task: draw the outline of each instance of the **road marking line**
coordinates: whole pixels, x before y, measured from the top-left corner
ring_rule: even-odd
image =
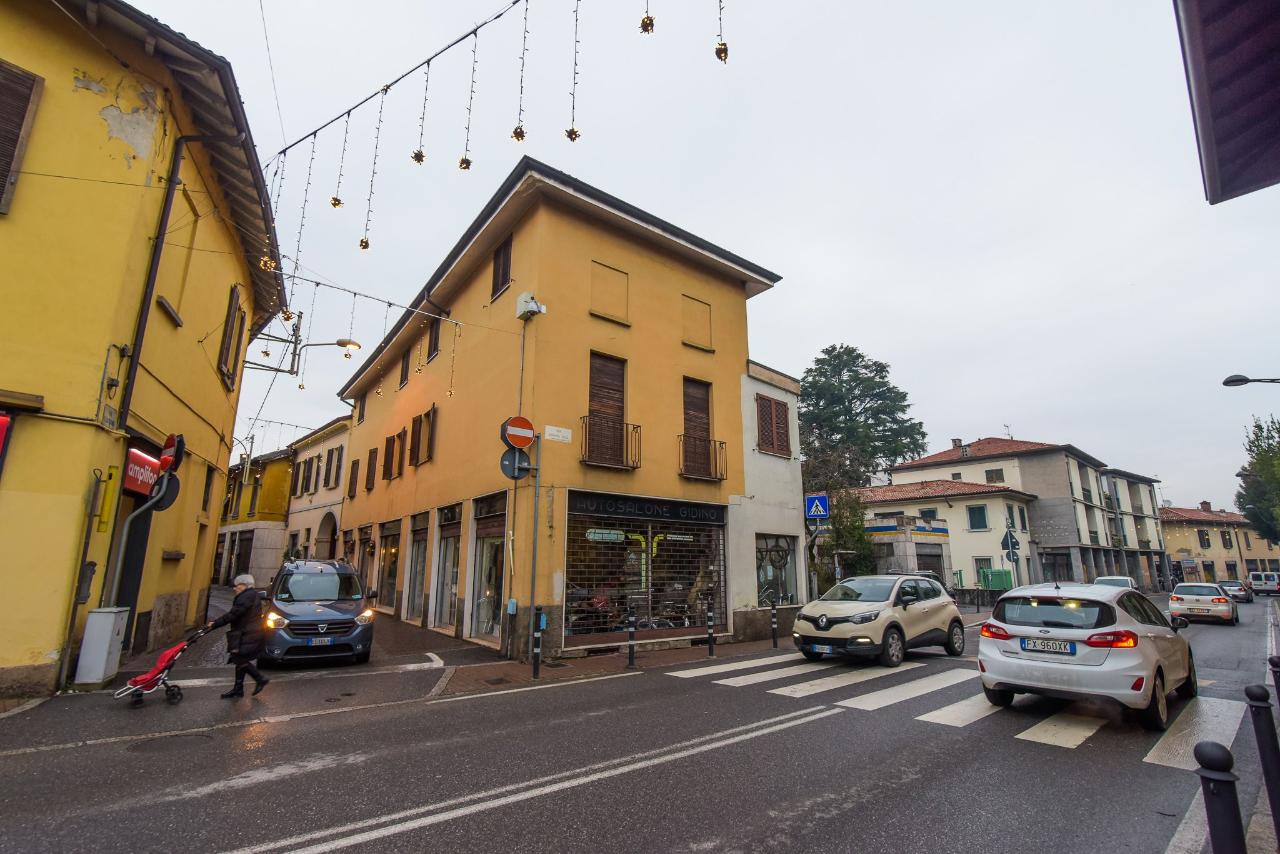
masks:
[[[778,669],[719,680],[715,680],[715,684],[739,687],[780,679],[820,670],[826,670],[839,665],[838,661],[830,662],[811,662]]]
[[[1166,849],[1165,854],[1200,854],[1208,839],[1208,824],[1201,786],[1197,785],[1195,794]]]
[[[1075,714],[1070,712],[1060,712],[1015,735],[1016,738],[1048,745],[1072,749],[1077,747],[1108,722],[1106,718]]]
[[[798,660],[803,657],[797,653],[774,655],[763,658],[726,663],[667,673],[666,675],[682,678],[698,677],[744,669],[774,665],[787,661]]]
[[[822,705],[738,726],[653,749],[596,763],[590,765],[483,791],[474,792],[433,804],[405,809],[397,812],[360,820],[335,828],[308,832],[284,840],[247,847],[226,854],[247,854],[276,849],[282,846],[299,844],[330,836],[340,832],[348,832],[417,816],[436,810],[489,798],[524,789],[536,783],[547,783],[663,754],[667,752],[711,741],[764,726],[813,714],[823,710]]]
[[[978,671],[965,668],[956,668],[947,670],[894,687],[881,690],[840,702],[839,706],[864,710],[874,710],[954,685],[964,681],[978,677]]]
[[[1246,709],[1246,703],[1238,701],[1204,697],[1200,697],[1190,700],[1179,716],[1146,755],[1143,762],[1187,770],[1196,770],[1199,766],[1192,755],[1196,743],[1205,740],[1211,740],[1230,745],[1233,741]]]
[[[270,679],[274,683],[322,679],[373,676],[407,672],[437,670],[444,666],[438,658],[434,661],[414,662],[377,669],[365,670],[346,669],[325,671],[312,671],[300,673],[272,675]],[[230,684],[234,674],[228,673],[224,676],[194,679],[185,679],[180,671],[171,675],[172,683],[185,689],[208,687],[225,687]],[[114,694],[117,688],[85,692],[70,692],[66,696],[76,696],[94,694]]]
[[[1212,680],[1198,679],[1198,686],[1203,687],[1211,685],[1216,684],[1216,680]]]
[[[977,695],[917,717],[918,720],[956,727],[963,727],[982,719],[1001,710],[1001,708],[993,705],[989,702],[984,694]]]
[[[353,834],[347,826],[331,828],[329,833],[339,838],[294,850],[294,854],[314,854],[350,847],[523,801],[591,784],[603,780],[665,764],[709,751],[716,750],[841,713],[841,709],[827,709],[805,716],[707,743],[623,765],[525,789],[502,797],[490,799]],[[294,840],[280,840],[251,850],[259,851],[291,846]]]
[[[45,702],[49,698],[45,697],[30,700],[14,708],[4,712],[0,712],[0,719],[24,713],[33,709]]]
[[[258,725],[283,723],[298,719],[356,712],[418,703],[428,705],[484,698],[512,693],[571,686],[580,684],[641,675],[639,671],[555,682],[499,691],[439,698],[420,697],[335,708],[328,708],[281,715],[255,717],[201,727],[98,738],[54,744],[0,750],[0,758],[14,756],[110,744],[131,742],[171,736],[196,734]]]
[[[868,667],[770,690],[769,693],[799,698],[805,697],[822,692],[856,684],[904,670],[924,666],[919,663],[904,663],[897,669],[878,667]]]

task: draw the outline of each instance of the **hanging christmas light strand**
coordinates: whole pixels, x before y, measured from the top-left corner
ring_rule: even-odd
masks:
[[[380,340],[385,341],[386,339],[386,332],[389,318],[389,314],[392,304],[390,301],[386,301],[386,307],[384,311],[384,321],[382,337]],[[381,376],[380,374],[378,385],[375,390],[375,394],[381,397],[383,393],[382,388]]]
[[[567,138],[572,142],[576,142],[581,135],[576,126],[576,91],[578,83],[579,69],[579,52],[580,48],[579,29],[580,0],[575,0],[574,13],[574,39],[573,72],[571,91],[571,117],[570,126],[565,132]]]
[[[357,296],[356,292],[352,291],[352,304],[349,323],[349,327],[347,339],[352,341],[353,337],[355,312],[356,313]],[[351,350],[349,348],[344,351],[344,357],[348,359],[352,358]],[[320,283],[314,283],[318,286]]]
[[[363,235],[359,242],[361,250],[366,250],[370,247],[369,234],[369,229],[371,221],[372,205],[372,200],[374,193],[374,184],[377,172],[377,165],[380,142],[380,137],[383,121],[383,110],[385,103],[385,96],[390,87],[384,86],[380,102],[375,129],[375,137],[370,179],[366,210],[366,217]]]
[[[425,133],[425,120],[428,106],[430,73],[431,67],[429,61],[426,66],[422,106],[420,118],[418,147],[411,155],[411,159],[420,166],[425,160],[425,149],[424,145]]]
[[[273,226],[277,217],[280,198],[283,194],[283,190],[285,179],[285,173],[287,162],[287,155],[281,157],[278,172],[279,179],[276,188],[276,192],[272,199],[272,212]]]
[[[478,61],[478,29],[472,32],[473,42],[473,54],[471,70],[469,94],[467,105],[465,130],[464,153],[459,162],[459,168],[463,170],[469,170],[473,164],[469,156],[469,147],[472,122],[473,104],[476,87],[475,83]]]
[[[717,44],[715,48],[715,56],[723,63],[727,64],[728,52],[728,47],[723,34],[723,18],[724,4],[723,0],[718,0],[718,8],[719,18]]]
[[[341,185],[344,171],[345,157],[347,150],[349,134],[350,118],[350,111],[347,112],[344,127],[344,134],[341,149],[338,175],[334,193],[330,200],[331,207],[340,208],[343,204],[341,196]]]
[[[523,110],[524,86],[527,51],[529,0],[525,0],[524,9],[520,66],[517,123],[511,134],[512,138],[518,142],[522,142],[526,137],[526,132],[523,123]]]
[[[653,34],[655,26],[655,19],[650,13],[648,0],[645,1],[645,12],[640,23],[640,30],[642,34]]]
[[[313,166],[315,158],[317,141],[314,135],[311,140],[310,152],[300,211],[298,228],[292,267],[289,295],[289,304],[292,305],[296,286],[296,277],[299,269],[301,244],[305,225],[309,193],[312,182]],[[286,309],[285,314],[293,313]]]

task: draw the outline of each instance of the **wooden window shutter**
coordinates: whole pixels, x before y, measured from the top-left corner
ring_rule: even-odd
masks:
[[[774,414],[773,399],[757,394],[756,399],[758,426],[758,450],[776,453],[775,443]]]
[[[790,457],[791,453],[789,423],[789,407],[785,402],[773,400],[773,407],[774,451],[779,454]]]
[[[508,236],[504,242],[495,251],[493,257],[493,276],[491,298],[495,297],[510,283],[512,237]]]
[[[423,416],[419,415],[415,415],[411,421],[411,426],[409,436],[409,460],[412,465],[417,466],[423,461],[420,456],[423,420]]]
[[[15,191],[23,157],[34,120],[37,105],[43,90],[43,79],[16,66],[0,60],[0,215],[9,213]]]
[[[435,357],[439,351],[441,326],[444,321],[437,317],[432,319],[428,337],[428,361]],[[448,312],[443,312],[441,316],[448,317]]]
[[[314,458],[315,462],[314,475],[311,492],[314,493],[318,492],[321,486],[324,462],[322,455],[318,454]]]
[[[227,309],[223,324],[223,330],[219,353],[218,366],[224,382],[229,382],[229,375],[234,376],[231,366],[234,362],[232,351],[235,344],[237,317],[239,310],[239,285],[233,285],[230,291]]]
[[[334,468],[334,449],[331,448],[326,451],[325,458],[323,482],[323,486],[327,488],[331,487]]]
[[[588,445],[591,460],[599,463],[621,465],[624,461],[625,378],[626,361],[597,353],[591,353],[589,370]]]
[[[394,470],[394,460],[396,437],[392,435],[387,437],[384,442],[382,472],[382,480],[388,480],[392,479]]]
[[[336,448],[334,468],[334,473],[331,488],[338,488],[341,483],[341,475],[343,462],[344,450],[342,446]]]
[[[686,377],[684,381],[684,431],[687,436],[709,439],[711,435],[710,428],[710,384]]]
[[[303,468],[301,465],[295,464],[293,467],[291,481],[290,494],[295,497],[300,495],[299,484],[301,473]]]
[[[360,461],[358,459],[351,461],[351,469],[348,482],[347,497],[353,500],[356,496],[357,486],[359,479],[359,471]]]
[[[303,493],[310,493],[311,491],[313,473],[314,459],[309,457],[304,464],[303,487]]]
[[[424,461],[430,462],[433,459],[436,440],[436,429],[438,417],[437,408],[434,404],[426,414],[427,426],[427,436],[426,449]]]
[[[371,491],[374,487],[377,477],[377,469],[378,451],[375,447],[369,450],[365,479],[365,487],[366,491]]]
[[[405,467],[407,430],[403,428],[396,437],[397,458],[395,476],[403,477]]]

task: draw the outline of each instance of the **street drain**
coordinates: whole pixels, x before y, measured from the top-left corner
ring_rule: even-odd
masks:
[[[140,741],[130,745],[127,749],[132,752],[153,753],[160,753],[179,752],[204,745],[212,739],[210,735],[196,733],[157,737]]]
[[[484,679],[485,683],[492,686],[507,684],[511,681],[506,678],[502,677],[494,677],[496,678]]]

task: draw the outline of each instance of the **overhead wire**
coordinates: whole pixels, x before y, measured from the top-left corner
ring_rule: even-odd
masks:
[[[274,67],[263,0],[259,0],[259,6],[270,76],[273,90],[275,105],[281,133],[281,141],[283,145],[288,141],[283,118],[281,104]]]

